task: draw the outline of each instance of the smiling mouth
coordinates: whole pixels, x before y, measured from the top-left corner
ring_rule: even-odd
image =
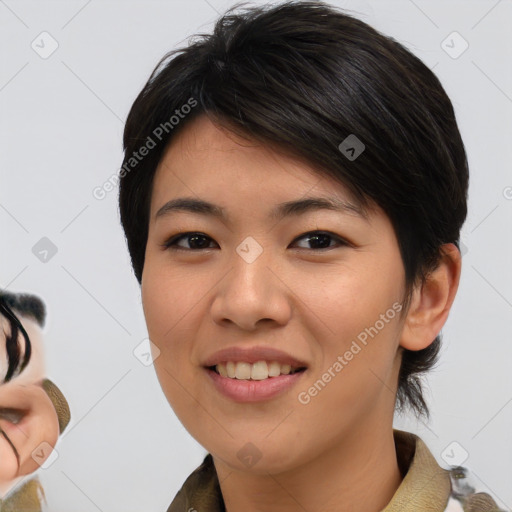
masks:
[[[293,367],[288,364],[281,364],[276,361],[267,362],[262,360],[252,364],[247,362],[236,362],[232,361],[224,362],[206,368],[216,373],[222,377],[240,380],[264,380],[269,379],[283,375],[289,375],[305,371],[307,367]]]

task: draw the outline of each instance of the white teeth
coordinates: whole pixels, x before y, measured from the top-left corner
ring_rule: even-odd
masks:
[[[276,361],[268,363],[262,360],[252,364],[245,362],[236,362],[230,361],[226,363],[220,363],[216,365],[217,372],[223,377],[235,378],[241,380],[263,380],[272,377],[276,377],[280,375],[286,375],[294,372],[290,364],[281,364]]]
[[[268,368],[268,376],[271,377],[275,377],[280,375],[281,369],[281,365],[277,362],[273,361],[275,362],[271,362]]]
[[[252,365],[251,373],[250,376],[252,380],[262,380],[267,379],[269,375],[267,363],[264,361],[260,361]]]
[[[284,374],[289,374],[291,371],[291,366],[287,364],[283,365],[281,365],[281,373]]]
[[[226,365],[222,364],[216,366],[217,370],[222,377],[228,377],[228,372],[226,368]]]
[[[227,362],[226,366],[227,376],[230,378],[235,378],[235,373],[236,365],[235,363],[230,361],[231,362]]]
[[[250,379],[251,375],[251,365],[248,363],[242,362],[240,362],[236,364],[236,368],[235,377],[238,379],[243,380]]]

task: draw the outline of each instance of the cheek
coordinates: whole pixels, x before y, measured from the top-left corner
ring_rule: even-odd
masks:
[[[144,314],[150,340],[157,347],[159,352],[154,364],[157,371],[162,373],[163,367],[167,368],[173,375],[178,375],[189,363],[190,351],[186,344],[195,337],[195,331],[201,323],[201,318],[204,314],[201,301],[209,286],[204,281],[184,270],[177,267],[173,269],[162,265],[158,266],[150,259],[146,263],[141,286],[141,290]],[[198,286],[202,281],[203,287]]]
[[[59,426],[57,413],[50,399],[42,389],[37,388],[34,393],[34,400],[38,400],[31,414],[29,423],[24,425],[24,431],[28,433],[28,438],[22,447],[20,445],[20,474],[25,475],[29,474],[37,470],[50,456],[58,441],[59,435]]]
[[[328,339],[339,348],[344,348],[340,344],[346,343],[360,335],[364,340],[364,333],[378,322],[378,327],[382,327],[379,318],[391,309],[386,319],[396,317],[392,305],[400,299],[400,276],[382,272],[374,264],[366,266],[362,265],[335,269],[327,275],[321,276],[305,273],[293,279],[294,284],[294,291],[301,300],[304,318],[310,318],[310,330],[314,333],[322,334],[321,339]],[[397,321],[386,323],[386,330],[389,325],[395,325]]]
[[[163,342],[165,338],[172,334],[173,329],[185,314],[187,301],[185,295],[189,289],[183,285],[183,279],[175,275],[155,258],[148,255],[145,263],[141,286],[141,291],[144,314],[151,341],[157,345],[160,350],[164,349]]]
[[[1,433],[0,435],[0,500],[2,497],[2,491],[6,491],[3,487],[4,485],[17,476],[18,469],[17,460],[11,446]]]
[[[306,306],[301,316],[309,319],[307,328],[315,337],[316,346],[321,347],[317,370],[302,390],[304,401],[311,400],[312,409],[335,406],[342,408],[349,417],[354,417],[373,407],[386,386],[392,387],[394,382],[393,374],[400,327],[399,323],[400,275],[383,272],[374,265],[365,267],[339,269],[326,279],[317,280],[313,277],[301,280],[297,292]]]

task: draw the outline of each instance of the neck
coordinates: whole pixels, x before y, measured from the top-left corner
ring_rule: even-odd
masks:
[[[361,428],[349,436],[345,436],[327,451],[307,463],[284,472],[273,474],[255,474],[234,470],[215,458],[214,462],[227,512],[294,512],[301,510],[312,512],[346,512],[356,510],[364,510],[368,512],[378,512],[384,509],[392,499],[402,480],[397,460],[392,425],[387,426],[384,430],[381,424]]]

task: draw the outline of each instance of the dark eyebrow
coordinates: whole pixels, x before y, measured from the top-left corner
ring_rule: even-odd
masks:
[[[269,213],[269,218],[273,220],[280,220],[285,217],[302,215],[307,212],[324,209],[338,212],[355,214],[369,223],[368,213],[363,207],[341,199],[333,197],[308,197],[306,198],[280,203]],[[214,217],[225,222],[229,219],[224,208],[203,200],[191,197],[182,197],[173,199],[164,204],[155,214],[155,219],[175,211],[187,212]]]

